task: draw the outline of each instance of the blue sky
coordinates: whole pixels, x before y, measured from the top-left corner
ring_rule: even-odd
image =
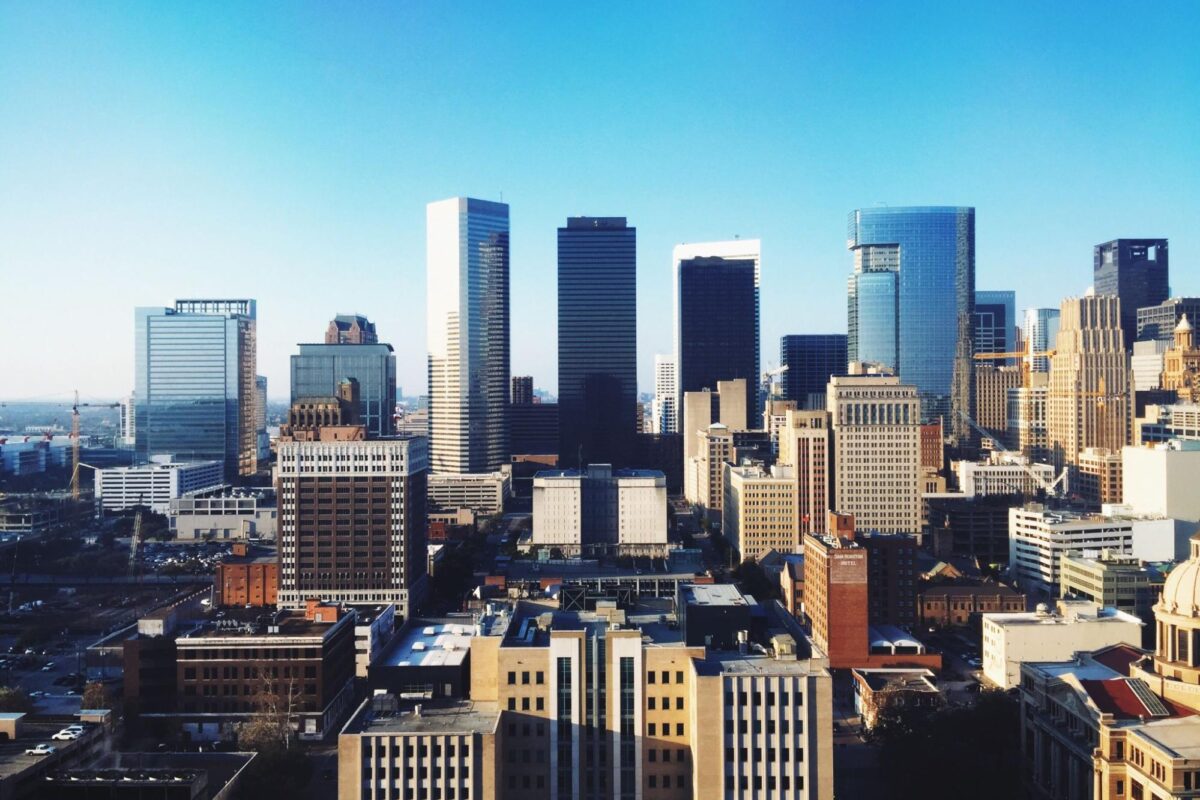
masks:
[[[1118,236],[1169,236],[1174,294],[1200,292],[1200,3],[762,3],[48,3],[0,4],[0,342],[0,397],[117,396],[132,387],[134,305],[167,305],[180,296],[251,296],[259,300],[259,365],[275,397],[287,397],[288,359],[296,342],[318,340],[334,312],[365,312],[396,347],[401,386],[408,395],[424,390],[424,204],[462,193],[512,205],[512,369],[555,391],[555,230],[568,215],[626,215],[639,231],[639,383],[652,387],[653,354],[671,349],[670,254],[673,243],[743,236],[763,239],[763,358],[777,360],[780,334],[845,331],[846,214],[859,205],[971,204],[977,208],[978,288],[1018,290],[1018,306],[1052,305],[1090,285],[1091,245]]]

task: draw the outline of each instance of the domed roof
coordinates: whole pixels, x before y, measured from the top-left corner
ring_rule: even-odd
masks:
[[[1176,332],[1188,332],[1193,330],[1192,324],[1188,319],[1187,314],[1183,314],[1175,329]]]
[[[1160,611],[1181,616],[1196,617],[1200,616],[1200,534],[1191,538],[1190,545],[1191,557],[1171,571],[1165,581],[1159,606]]]

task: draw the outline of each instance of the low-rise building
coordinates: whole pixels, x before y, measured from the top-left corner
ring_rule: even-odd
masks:
[[[396,607],[393,603],[369,606],[355,606],[355,677],[361,679],[368,678],[370,666],[376,663],[392,642],[396,634]]]
[[[1136,557],[1124,555],[1107,550],[1091,551],[1079,555],[1063,554],[1060,568],[1060,593],[1063,598],[1088,600],[1102,607],[1116,608],[1136,616],[1148,624],[1152,618],[1152,609],[1163,587],[1165,576],[1155,567],[1145,563]],[[1153,633],[1153,626],[1147,624],[1148,633]]]
[[[170,501],[167,517],[175,541],[183,543],[261,539],[274,539],[276,534],[277,512],[273,491],[221,490],[214,492],[189,495]]]
[[[1128,613],[1109,608],[1097,609],[1090,603],[1060,601],[1056,611],[1041,603],[1035,612],[983,614],[982,637],[983,672],[989,683],[1004,689],[1014,688],[1019,683],[1022,663],[1070,659],[1077,652],[1094,650],[1117,644],[1125,644],[1136,648],[1140,645],[1142,621]]]
[[[1022,455],[995,450],[984,461],[956,461],[953,465],[959,486],[959,491],[968,496],[977,497],[996,495],[1034,495],[1040,488],[1053,484],[1056,478],[1054,467],[1048,464],[1031,462]]]
[[[666,479],[662,472],[650,470],[614,470],[608,464],[593,464],[582,470],[542,470],[534,476],[532,544],[559,549],[566,555],[587,554],[664,555],[667,544],[667,500]]]
[[[95,498],[98,512],[117,513],[139,506],[149,507],[154,513],[169,514],[171,501],[186,495],[213,490],[223,484],[223,463],[216,461],[192,462],[178,462],[157,456],[150,463],[138,466],[106,468],[95,471]]]
[[[1026,596],[1010,587],[995,583],[959,583],[951,584],[930,585],[921,590],[918,601],[922,625],[942,627],[967,625],[973,623],[981,614],[999,613],[1020,613],[1026,610]]]
[[[934,672],[924,668],[908,669],[875,669],[857,668],[850,671],[854,686],[854,705],[856,713],[861,716],[864,728],[868,730],[875,728],[881,714],[900,706],[907,711],[915,710],[929,712],[935,711],[943,705],[943,698],[934,682]]]
[[[1074,477],[1075,485],[1071,488],[1092,505],[1116,504],[1122,502],[1123,484],[1122,456],[1120,451],[1104,448],[1085,448],[1079,454]]]
[[[792,615],[802,619],[804,615],[804,580],[805,566],[803,553],[784,555],[784,563],[780,578],[784,606]]]
[[[435,511],[451,511],[465,508],[484,515],[500,514],[504,507],[504,502],[511,492],[511,472],[507,469],[489,473],[455,473],[429,474],[427,481],[427,501],[429,509]]]
[[[279,583],[279,568],[277,552],[263,548],[253,548],[240,541],[234,545],[231,554],[216,565],[214,577],[214,602],[216,606],[273,607],[277,603]]]
[[[476,618],[466,615],[441,618],[419,617],[406,621],[380,656],[372,661],[367,674],[369,689],[394,694],[399,697],[438,699],[467,697],[470,693],[470,656],[472,636],[483,635],[499,622],[503,624],[507,606],[500,604],[498,611],[480,613]]]

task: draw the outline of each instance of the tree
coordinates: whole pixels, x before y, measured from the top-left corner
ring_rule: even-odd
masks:
[[[733,575],[735,579],[746,593],[753,595],[756,600],[763,602],[778,597],[780,593],[779,587],[769,580],[761,566],[751,559],[747,559],[734,569]]]
[[[299,706],[299,688],[293,677],[280,684],[274,684],[264,675],[255,697],[256,712],[238,731],[239,748],[256,752],[257,756],[252,762],[243,783],[244,789],[243,796],[252,797],[257,795],[282,797],[295,796],[307,785],[311,777],[312,766],[300,747],[292,746],[293,722]]]
[[[86,683],[82,697],[82,708],[89,709],[112,709],[112,703],[107,689],[104,684],[97,681]]]
[[[26,692],[18,687],[0,687],[0,711],[11,713],[31,713],[33,709],[33,704]]]

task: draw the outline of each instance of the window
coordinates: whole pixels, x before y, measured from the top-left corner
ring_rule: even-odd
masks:
[[[656,681],[656,674],[653,670],[647,672],[647,683],[653,685]]]
[[[521,674],[521,683],[524,685],[528,685],[530,682],[530,673],[527,671],[523,671]]]
[[[683,710],[684,700],[682,696],[678,696],[674,699],[676,700],[675,706],[676,710]]]
[[[656,723],[648,723],[648,736],[656,736]]]
[[[684,736],[684,723],[676,723],[676,736]]]
[[[516,685],[516,673],[513,671],[509,671],[507,675],[507,683],[510,685]]]
[[[536,671],[535,678],[536,684],[544,684],[544,672],[540,671]]]
[[[653,696],[648,696],[647,701],[647,706],[649,710],[656,710],[656,698]]]
[[[683,675],[683,671],[676,671],[676,682],[680,684],[684,683]]]
[[[536,697],[536,710],[544,710],[544,697]]]
[[[652,748],[648,749],[648,760],[652,763],[657,761],[657,750]]]

